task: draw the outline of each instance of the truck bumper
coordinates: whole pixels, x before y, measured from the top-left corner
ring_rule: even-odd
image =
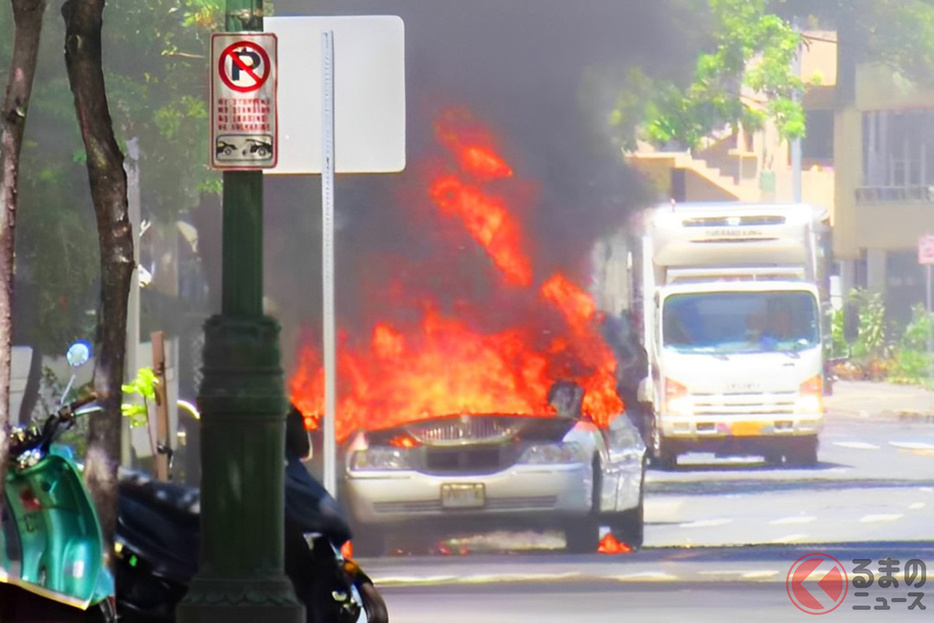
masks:
[[[745,439],[763,438],[774,439],[783,437],[816,436],[822,431],[824,424],[824,414],[770,415],[766,416],[756,415],[739,416],[731,415],[711,415],[684,417],[663,416],[660,423],[663,438],[686,442],[702,442],[710,440]]]

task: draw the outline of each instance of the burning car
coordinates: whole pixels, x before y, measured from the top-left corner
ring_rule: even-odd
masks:
[[[596,552],[602,525],[635,548],[641,544],[644,443],[627,416],[617,386],[615,354],[601,335],[601,311],[583,284],[584,275],[552,261],[544,261],[522,220],[533,208],[529,188],[500,154],[493,137],[464,110],[449,110],[435,119],[436,138],[448,155],[424,165],[425,186],[409,206],[425,257],[398,259],[395,243],[366,255],[366,278],[360,282],[363,304],[339,326],[340,346],[336,354],[335,438],[343,450],[342,498],[355,521],[355,550],[379,554],[388,536],[401,532],[433,533],[499,527],[562,529],[570,551]],[[289,385],[291,399],[306,416],[306,426],[314,431],[323,417],[325,386],[319,335],[307,328],[296,341],[297,355]]]
[[[552,391],[553,404],[562,400],[567,404],[557,406],[558,414],[545,417],[498,414],[442,416],[387,429],[356,433],[350,442],[346,456],[345,499],[356,525],[354,545],[360,554],[379,555],[385,548],[386,537],[394,533],[490,528],[561,529],[565,534],[568,551],[579,553],[596,552],[602,526],[608,526],[617,538],[635,548],[641,546],[643,531],[643,495],[645,447],[637,430],[625,415],[617,416],[604,428],[580,412],[581,390],[569,383]]]

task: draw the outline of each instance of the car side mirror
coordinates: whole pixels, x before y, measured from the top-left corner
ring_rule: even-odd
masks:
[[[856,342],[859,336],[859,330],[860,322],[858,305],[852,302],[848,302],[843,310],[844,316],[844,336],[845,340],[848,344],[852,344]]]

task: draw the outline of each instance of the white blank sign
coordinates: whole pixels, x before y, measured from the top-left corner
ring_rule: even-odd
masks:
[[[279,153],[277,167],[265,170],[266,174],[314,174],[322,171],[322,32],[333,30],[335,102],[335,170],[339,173],[399,172],[405,168],[405,82],[403,21],[398,16],[357,16],[337,17],[292,16],[264,18],[264,30],[278,36],[278,101]]]

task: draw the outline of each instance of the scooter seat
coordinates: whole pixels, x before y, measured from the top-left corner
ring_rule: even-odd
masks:
[[[166,483],[156,480],[147,473],[121,469],[119,473],[119,488],[121,496],[128,496],[149,506],[154,506],[177,515],[182,519],[189,521],[197,521],[200,514],[200,493],[199,489],[171,483]]]

